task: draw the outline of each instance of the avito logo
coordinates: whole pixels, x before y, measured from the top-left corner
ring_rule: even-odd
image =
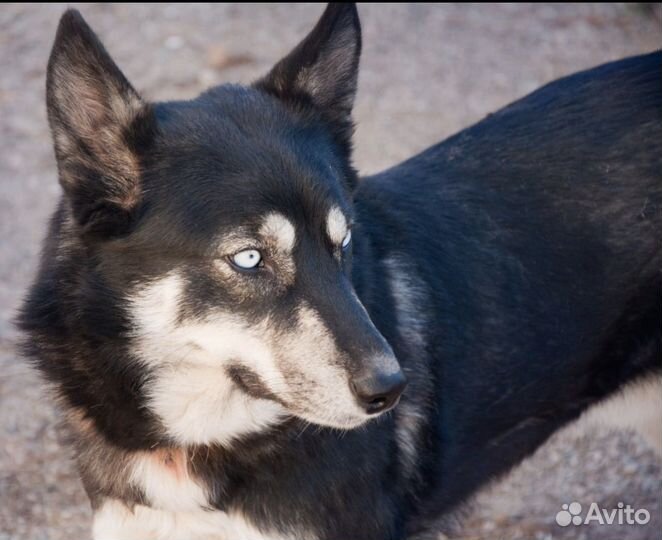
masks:
[[[591,503],[585,516],[582,518],[582,505],[578,502],[571,503],[562,505],[562,509],[556,514],[556,520],[557,524],[564,527],[572,524],[576,526],[593,524],[606,525],[635,525],[633,524],[644,525],[650,521],[650,514],[648,510],[644,509],[636,509],[619,501],[617,508],[608,509],[602,508],[595,502]]]

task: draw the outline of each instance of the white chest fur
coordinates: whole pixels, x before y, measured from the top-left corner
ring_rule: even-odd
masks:
[[[93,527],[93,540],[283,540],[287,538],[276,534],[264,534],[249,523],[240,515],[233,515],[218,511],[209,511],[201,510],[176,512],[154,509],[138,505],[131,509],[118,501],[108,500],[95,512]]]

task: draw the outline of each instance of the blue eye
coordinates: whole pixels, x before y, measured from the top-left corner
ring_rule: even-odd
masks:
[[[349,245],[351,241],[351,231],[348,231],[345,237],[342,242],[342,248],[343,250],[347,248]]]
[[[259,251],[254,249],[248,249],[239,252],[232,256],[232,262],[240,268],[245,269],[252,269],[257,267],[262,261],[262,257]]]

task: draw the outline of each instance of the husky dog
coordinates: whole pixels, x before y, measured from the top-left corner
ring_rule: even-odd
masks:
[[[53,387],[67,425],[80,474],[92,504],[94,540],[282,539],[395,540],[422,534],[432,521],[525,457],[558,428],[623,385],[661,372],[662,92],[659,53],[627,59],[559,80],[390,170],[359,180],[351,162],[352,110],[361,45],[358,13],[352,4],[330,5],[310,34],[265,76],[249,87],[222,85],[190,101],[148,103],[135,91],[77,11],[66,11],[61,20],[48,66],[47,105],[63,196],[52,219],[38,275],[21,310],[26,353]]]

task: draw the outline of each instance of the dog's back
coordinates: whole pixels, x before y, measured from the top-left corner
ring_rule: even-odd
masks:
[[[430,489],[439,495],[428,507],[438,511],[459,501],[475,486],[526,456],[558,427],[621,385],[661,367],[660,313],[662,253],[662,86],[659,81],[662,54],[654,53],[608,64],[554,82],[468,129],[381,174],[363,180],[356,201],[365,222],[381,224],[371,235],[373,253],[382,253],[381,263],[397,299],[398,276],[388,269],[398,268],[419,282],[418,293],[427,299],[414,316],[426,337],[425,350],[432,363],[436,384],[433,431],[436,442],[427,452],[443,458],[425,466]],[[399,338],[394,323],[399,307],[394,300],[392,317],[383,306],[373,314],[391,341]]]

